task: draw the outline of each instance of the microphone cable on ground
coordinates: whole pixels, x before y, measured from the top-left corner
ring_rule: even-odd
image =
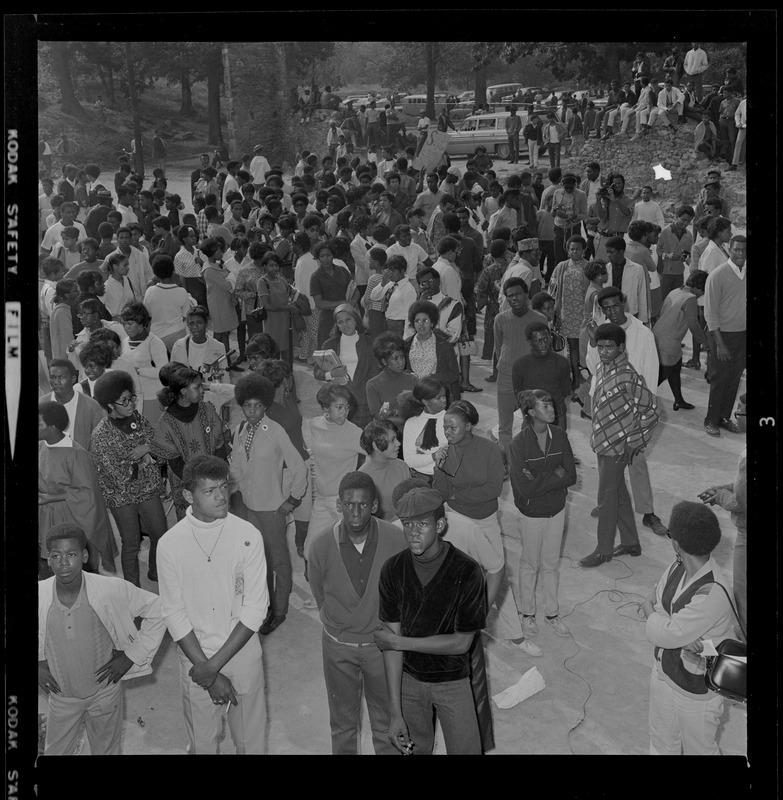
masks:
[[[613,559],[614,562],[621,563],[629,570],[628,574],[614,579],[615,587],[610,589],[603,589],[596,592],[588,598],[575,604],[573,608],[566,614],[559,616],[564,619],[572,614],[578,607],[588,603],[600,595],[605,594],[612,603],[622,603],[614,611],[622,616],[641,623],[645,621],[640,609],[645,598],[637,593],[633,592],[624,592],[616,588],[617,581],[628,579],[636,573],[626,562],[619,559]],[[567,662],[578,655],[582,650],[569,628],[569,635],[578,649],[563,660],[563,667],[570,673],[581,680],[588,688],[588,693],[583,703],[580,716],[576,723],[570,727],[567,733],[567,742],[572,755],[577,755],[571,743],[571,736],[586,720],[586,711],[588,702],[593,692],[592,686],[586,678],[568,666]],[[621,609],[629,606],[636,606],[636,616],[621,613]],[[571,569],[580,568],[577,561],[568,557],[563,558],[570,562]],[[641,598],[641,602],[629,599],[630,595]]]

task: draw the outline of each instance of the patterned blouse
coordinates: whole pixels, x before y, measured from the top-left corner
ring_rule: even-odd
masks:
[[[115,508],[144,502],[163,493],[164,486],[159,462],[148,464],[132,461],[130,454],[137,446],[150,443],[154,433],[153,427],[144,416],[135,411],[127,425],[121,422],[119,427],[109,416],[103,417],[91,434],[90,449],[102,494],[108,508]]]
[[[409,353],[409,358],[411,369],[418,379],[434,374],[437,370],[436,339],[434,333],[427,340],[422,342],[418,336],[414,336],[411,345]]]
[[[177,462],[180,458],[184,465],[192,456],[204,454],[215,455],[217,451],[223,449],[230,440],[229,432],[213,405],[207,401],[199,403],[195,417],[189,423],[178,419],[167,410],[162,414],[155,427],[154,435],[150,443],[152,454],[170,462]],[[174,504],[183,509],[187,504],[182,495],[182,482],[173,469],[169,469]]]
[[[196,260],[195,253],[190,253],[183,245],[175,256],[174,260],[175,270],[177,274],[187,278],[198,278],[201,274],[201,268]]]

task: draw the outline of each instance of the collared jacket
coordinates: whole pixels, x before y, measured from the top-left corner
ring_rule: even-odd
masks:
[[[660,419],[655,394],[649,390],[644,380],[630,364],[627,354],[623,353],[608,365],[598,362],[595,391],[593,395],[593,408],[591,446],[596,454],[607,456],[621,456],[627,448],[637,452],[644,449],[650,441],[652,431]]]
[[[115,649],[123,651],[134,664],[121,680],[144,676],[152,673],[152,661],[166,631],[159,597],[120,578],[104,576],[82,572],[88,602],[110,635]],[[38,661],[45,660],[47,616],[53,601],[56,577],[52,577],[38,583]],[[134,621],[138,617],[142,617],[141,629],[137,629]]]
[[[522,430],[513,439],[510,446],[510,475],[515,505],[524,516],[538,518],[554,516],[565,508],[568,488],[576,483],[577,476],[573,454],[565,431],[559,427],[548,424],[545,452],[541,450],[537,437],[531,425],[523,424]],[[558,467],[563,467],[565,475],[560,477],[554,473]],[[527,470],[533,477],[527,478],[522,470]]]

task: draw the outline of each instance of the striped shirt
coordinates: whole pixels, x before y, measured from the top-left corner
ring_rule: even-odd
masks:
[[[636,451],[644,449],[650,440],[652,430],[659,421],[656,397],[648,388],[644,380],[629,363],[627,354],[623,353],[607,366],[600,362],[597,368],[595,391],[593,395],[593,409],[591,446],[596,454],[618,456],[623,454],[626,448]]]

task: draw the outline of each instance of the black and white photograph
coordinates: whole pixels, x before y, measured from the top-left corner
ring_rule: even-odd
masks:
[[[531,790],[554,768],[564,781],[562,798],[606,791],[598,764],[625,776],[659,773],[646,756],[720,756],[702,771],[689,759],[665,762],[674,775],[718,779],[739,798],[775,777],[777,569],[777,233],[764,224],[777,213],[776,12],[660,10],[397,11],[364,25],[350,11],[183,14],[6,15],[6,429],[7,729],[18,735],[7,784],[53,786],[58,755],[501,755]],[[464,33],[512,23],[538,42],[466,41]],[[765,273],[746,279],[749,238],[753,227],[768,238]],[[748,607],[770,643],[766,666],[760,649],[747,680]],[[747,558],[748,527],[773,543]],[[39,440],[36,454],[30,443],[36,387]],[[599,42],[592,21],[611,21]],[[38,516],[31,495],[37,467]]]

